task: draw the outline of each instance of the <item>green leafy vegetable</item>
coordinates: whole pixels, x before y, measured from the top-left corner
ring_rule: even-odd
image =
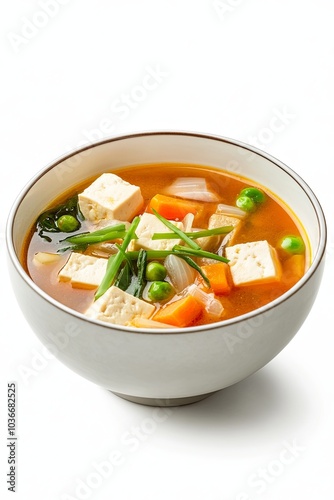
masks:
[[[133,219],[133,220],[129,229],[126,233],[123,241],[117,254],[110,256],[108,262],[107,269],[102,281],[95,294],[95,300],[102,296],[109,288],[113,283],[116,277],[118,272],[121,265],[124,260],[124,254],[130,242],[135,236],[135,232],[140,220],[138,216]]]
[[[141,249],[138,256],[137,263],[137,268],[138,272],[137,276],[133,281],[133,287],[129,293],[132,293],[135,297],[140,298],[142,297],[142,293],[144,288],[146,284],[145,274],[147,262],[147,253],[145,250]]]
[[[183,255],[187,255],[202,258],[208,258],[219,261],[227,263],[229,262],[229,259],[211,252],[205,251],[201,249],[199,250],[193,249],[183,246],[179,245],[175,245],[172,250],[147,250],[147,256],[148,260],[158,259],[162,259],[166,258],[169,254],[174,254],[178,256]],[[139,251],[128,251],[127,256],[132,260],[136,260],[138,257]]]
[[[128,252],[124,251],[122,248],[120,244],[115,243],[115,247],[123,254],[124,260],[126,260],[128,264],[133,275],[137,274],[136,273],[132,261],[129,257]]]
[[[115,282],[115,286],[116,286],[124,291],[126,291],[130,285],[131,283],[131,270],[130,266],[128,262],[126,262],[122,269],[121,269]]]
[[[232,226],[224,226],[205,230],[190,232],[183,233],[188,237],[192,239],[196,239],[204,237],[214,236],[215,235],[226,234],[232,231],[235,228]],[[175,239],[179,237],[175,233],[154,233],[152,236],[152,240],[167,239]]]
[[[116,224],[118,225],[109,226],[105,228],[91,232],[87,232],[78,234],[66,238],[61,242],[72,243],[78,245],[94,244],[106,241],[117,239],[122,239],[126,236],[125,225],[123,224]]]
[[[163,259],[165,258],[173,252],[170,250],[147,250],[147,256],[148,260],[159,259]],[[126,252],[128,257],[132,260],[136,260],[138,259],[139,251],[129,251],[127,252]]]
[[[173,248],[172,252],[179,256],[186,255],[187,255],[204,258],[208,258],[216,260],[227,263],[229,262],[229,259],[211,252],[208,252],[201,249],[200,250],[192,249],[179,245],[175,245]]]
[[[195,249],[200,250],[201,247],[196,243],[189,238],[186,233],[181,230],[168,220],[161,216],[156,210],[152,209],[153,212],[160,221],[162,222],[170,229],[176,234],[191,248]]]
[[[190,257],[186,255],[184,255],[178,254],[178,257],[182,258],[186,263],[197,271],[202,277],[205,282],[210,289],[212,287],[208,278],[201,268],[201,267],[197,265],[195,261]]]
[[[48,241],[52,241],[51,237],[44,233],[58,233],[63,231],[58,225],[58,221],[64,216],[72,216],[77,222],[76,228],[64,232],[71,232],[76,230],[81,227],[81,223],[84,219],[79,207],[77,195],[65,201],[66,202],[56,206],[55,208],[47,210],[41,214],[38,218],[36,222],[36,228],[38,235]],[[74,223],[72,220],[72,224],[74,228]]]

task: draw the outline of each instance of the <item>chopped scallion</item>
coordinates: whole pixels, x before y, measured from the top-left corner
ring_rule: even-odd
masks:
[[[166,257],[172,253],[174,253],[170,250],[147,250],[147,256],[148,260],[152,260],[157,259],[157,260],[166,258]],[[125,254],[132,260],[137,260],[139,255],[139,251],[129,251]]]
[[[141,298],[143,290],[146,284],[145,274],[147,262],[147,253],[145,250],[141,249],[138,256],[137,263],[137,276],[134,282],[134,286],[132,292],[133,295],[138,298]]]
[[[201,247],[191,239],[188,237],[186,233],[181,230],[171,222],[160,215],[156,210],[152,209],[153,212],[160,221],[162,222],[170,229],[176,234],[191,248],[199,250],[201,249]]]
[[[178,257],[182,258],[186,263],[197,271],[201,276],[209,288],[212,287],[208,278],[201,268],[201,267],[197,265],[195,261],[190,257],[185,255],[180,255],[179,253]]]
[[[201,249],[200,250],[189,248],[179,245],[174,245],[172,252],[179,256],[184,255],[188,255],[203,258],[208,258],[216,260],[227,263],[229,262],[229,259],[211,252],[208,252]]]
[[[233,226],[224,226],[205,230],[190,232],[183,233],[190,238],[195,239],[217,235],[230,233],[234,228]],[[152,240],[169,239],[175,239],[179,237],[174,233],[154,233],[152,236]]]
[[[63,242],[72,243],[77,245],[86,244],[94,244],[106,241],[115,239],[124,238],[126,233],[124,224],[116,224],[118,225],[111,226],[98,230],[91,232],[87,232],[74,235],[61,240]]]
[[[126,262],[124,266],[121,269],[115,282],[115,286],[119,288],[124,291],[130,286],[131,280],[131,273],[130,266],[128,262]]]
[[[126,233],[120,248],[123,251],[120,251],[116,254],[109,257],[109,259],[106,272],[99,287],[98,288],[95,294],[95,300],[102,296],[109,288],[112,284],[124,259],[124,255],[123,252],[125,252],[130,242],[135,236],[135,232],[140,220],[138,216],[133,219],[133,220],[129,229]]]

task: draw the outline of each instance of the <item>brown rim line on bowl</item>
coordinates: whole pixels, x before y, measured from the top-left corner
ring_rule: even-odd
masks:
[[[300,176],[280,161],[257,149],[238,141],[212,135],[178,131],[156,131],[114,137],[92,144],[63,156],[39,172],[20,193],[9,214],[6,233],[9,271],[15,295],[27,321],[40,340],[61,362],[80,375],[130,401],[157,406],[170,406],[192,403],[248,377],[271,361],[291,340],[303,324],[314,302],[322,279],[326,241],[326,221],[321,207],[313,192]],[[51,298],[32,281],[20,262],[20,258],[27,231],[51,200],[81,183],[108,170],[120,174],[123,168],[134,164],[177,163],[203,165],[230,172],[264,186],[284,201],[296,215],[308,236],[310,247],[310,264],[304,275],[290,290],[268,304],[247,314],[213,324],[166,331],[152,329],[124,327],[90,319]]]

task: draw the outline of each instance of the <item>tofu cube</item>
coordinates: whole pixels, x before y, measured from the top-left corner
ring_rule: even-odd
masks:
[[[144,202],[140,188],[125,181],[116,175],[111,173],[104,173],[99,177],[88,187],[84,191],[78,195],[78,199],[81,212],[86,219],[92,222],[96,223],[103,219],[130,221],[139,212],[142,207]]]
[[[196,240],[202,249],[208,251],[213,252],[217,252],[219,248],[227,245],[232,243],[241,224],[241,222],[239,218],[231,216],[216,212],[210,216],[208,224],[208,229],[212,229],[225,226],[233,226],[234,228],[231,232],[224,235],[218,235],[207,237],[203,237]],[[199,260],[200,265],[212,264],[216,262],[212,259],[207,258],[203,258]]]
[[[133,296],[123,291],[115,286],[111,286],[105,293],[94,302],[91,305],[84,314],[90,318],[118,325],[128,325],[135,319],[140,317],[148,319],[152,315],[155,310],[155,306]]]
[[[241,221],[239,218],[231,216],[218,213],[216,213],[210,216],[208,227],[210,229],[225,226],[232,226],[235,228],[224,237],[223,243],[224,245],[228,244],[232,244],[233,240],[237,233],[238,229],[241,225]]]
[[[58,274],[58,280],[61,281],[70,282],[73,288],[93,289],[99,286],[105,274],[108,260],[104,258],[99,258],[82,254],[80,253],[72,252],[67,262]]]
[[[265,240],[239,244],[225,248],[225,252],[226,256],[229,260],[229,264],[233,282],[235,286],[243,286],[253,284],[257,284],[275,282],[279,281],[281,277],[281,266],[277,256],[276,250]]]
[[[152,235],[159,232],[172,233],[173,231],[166,227],[164,223],[159,220],[154,214],[144,213],[141,217],[136,232],[138,239],[132,240],[128,250],[138,250],[141,248],[148,250],[171,250],[176,244],[181,244],[181,240],[179,238],[173,239],[152,240]],[[178,222],[172,221],[175,226],[182,230],[183,230],[184,226],[182,222]]]

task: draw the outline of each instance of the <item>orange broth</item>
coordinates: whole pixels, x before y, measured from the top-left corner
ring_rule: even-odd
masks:
[[[233,244],[265,240],[276,249],[282,268],[282,279],[278,282],[237,287],[233,285],[229,294],[216,296],[221,302],[224,308],[223,320],[235,317],[261,307],[284,293],[300,279],[300,262],[301,258],[303,273],[307,265],[308,246],[307,240],[300,223],[290,209],[277,197],[265,188],[243,178],[209,167],[180,164],[176,165],[163,164],[159,165],[144,165],[128,167],[120,170],[111,171],[129,183],[140,186],[145,202],[144,211],[153,195],[160,193],[178,177],[204,177],[220,198],[220,203],[235,206],[236,197],[245,186],[257,186],[266,194],[266,200],[253,212],[247,214]],[[64,253],[58,263],[38,266],[34,265],[33,258],[36,252],[56,252],[58,240],[69,235],[63,233],[52,235],[53,242],[44,241],[32,227],[27,239],[23,259],[27,271],[35,283],[54,299],[80,312],[84,312],[93,300],[95,290],[75,289],[68,283],[58,281],[57,276],[59,271],[64,265],[68,257],[68,252]],[[279,242],[282,236],[292,234],[302,237],[307,251],[299,260],[299,272],[295,271],[291,263],[291,255],[279,248]],[[217,204],[205,202],[203,211],[193,225],[197,228],[206,228],[210,216],[215,210]],[[80,192],[94,180],[95,178],[64,194],[52,203],[49,208]],[[204,311],[192,326],[213,322]],[[83,232],[85,228],[85,221],[79,231]]]

